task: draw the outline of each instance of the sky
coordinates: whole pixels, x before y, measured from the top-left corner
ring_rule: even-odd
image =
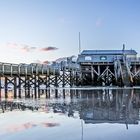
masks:
[[[140,52],[140,0],[0,0],[0,62],[15,63],[41,63],[50,61],[54,61],[59,58],[68,57],[73,55],[77,56],[79,52],[78,36],[80,31],[81,43],[81,50],[90,49],[122,49],[122,45],[125,43],[126,49],[135,49],[139,54]]]

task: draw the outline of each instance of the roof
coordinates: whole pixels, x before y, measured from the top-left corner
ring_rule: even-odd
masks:
[[[121,55],[125,53],[125,54],[130,55],[135,55],[138,53],[136,51],[131,49],[132,50],[83,50],[81,54],[82,55]]]

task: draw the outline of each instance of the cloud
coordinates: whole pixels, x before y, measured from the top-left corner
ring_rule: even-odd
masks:
[[[12,43],[8,43],[7,42],[6,47],[19,50],[23,52],[32,52],[36,50],[39,51],[45,51],[43,52],[50,51],[57,50],[58,48],[51,46],[46,47],[42,48],[29,46],[30,45],[24,44]]]
[[[25,52],[30,52],[35,50],[36,48],[37,47],[32,47],[28,45],[23,44],[20,46],[22,46],[21,50]]]
[[[18,44],[16,43],[8,43],[5,45],[9,48],[18,48]]]
[[[46,47],[39,49],[42,51],[51,51],[59,49],[58,48],[51,46]]]
[[[47,122],[43,123],[45,122],[41,123],[44,127],[55,127],[61,125],[58,123],[45,123]]]
[[[12,43],[8,43],[5,45],[9,48],[18,49],[24,52],[30,52],[35,50],[36,49],[38,48],[34,47],[24,44]]]
[[[103,24],[103,20],[100,18],[98,18],[95,23],[96,27],[101,27]]]

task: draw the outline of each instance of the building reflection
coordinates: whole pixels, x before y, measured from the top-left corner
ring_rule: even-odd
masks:
[[[113,90],[93,91],[88,91],[87,94],[82,94],[88,98],[88,96],[92,96],[87,102],[83,101],[81,106],[80,117],[82,119],[87,123],[123,123],[127,125],[128,124],[138,124],[139,118],[140,99],[139,90],[121,89],[120,90],[116,89],[118,90]]]

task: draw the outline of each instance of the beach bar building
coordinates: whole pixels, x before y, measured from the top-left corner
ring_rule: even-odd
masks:
[[[123,50],[83,50],[81,54],[79,54],[78,59],[77,61],[80,66],[81,74],[81,84],[84,85],[123,85],[129,86],[133,84],[134,84],[132,72],[134,71],[134,61],[136,65],[136,63],[138,59],[137,57],[137,53],[136,51],[131,49],[129,50],[121,49]],[[136,73],[139,68],[139,63],[137,63],[137,67],[135,64],[135,71]]]

